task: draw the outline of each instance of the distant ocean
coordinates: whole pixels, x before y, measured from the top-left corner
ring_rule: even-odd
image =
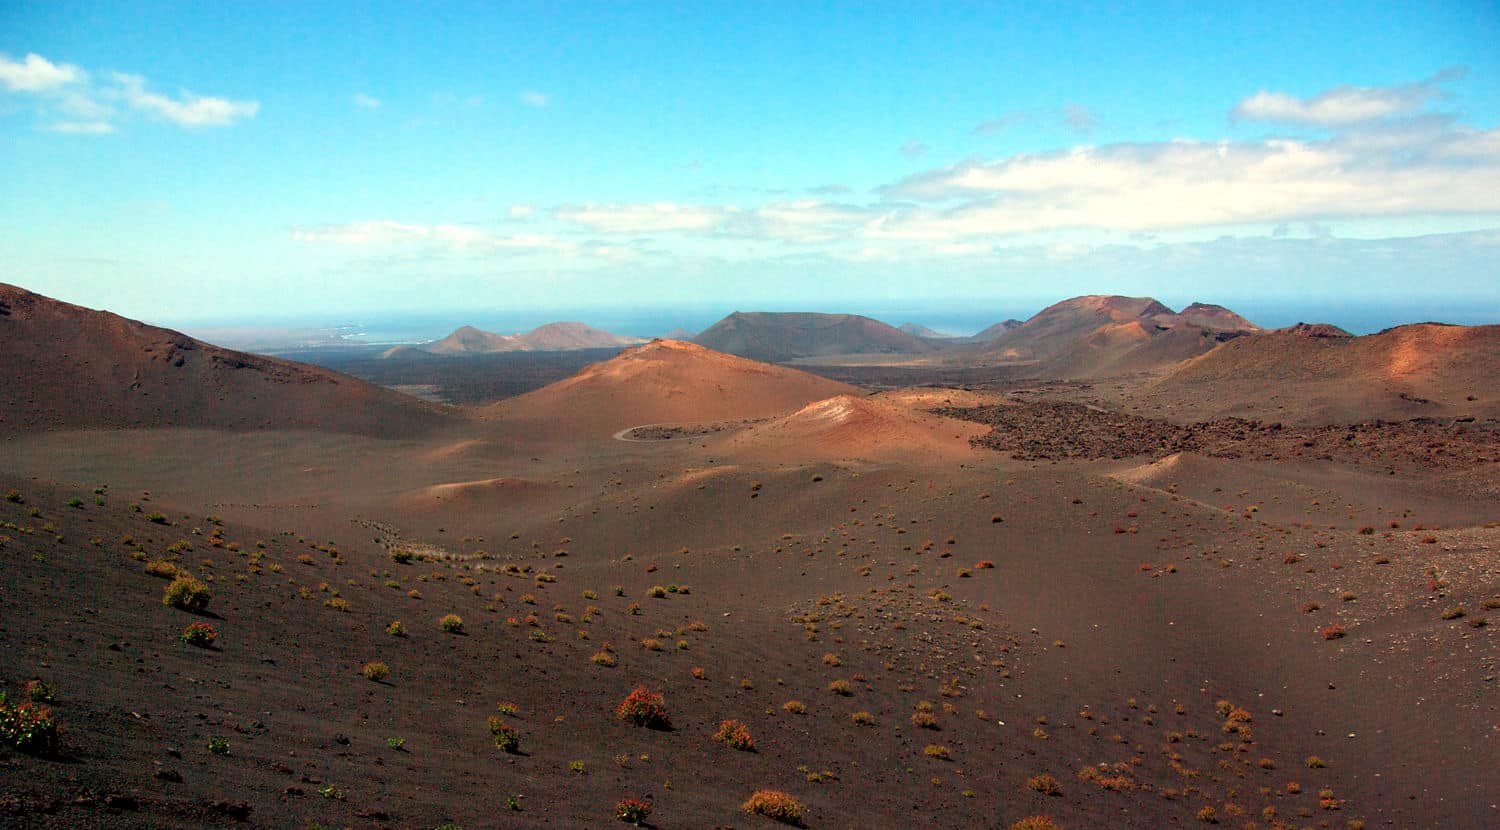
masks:
[[[549,322],[576,320],[617,334],[654,337],[682,328],[696,333],[708,327],[735,309],[718,306],[691,308],[606,308],[478,310],[351,315],[345,318],[317,317],[202,322],[172,325],[190,331],[224,325],[250,328],[337,331],[347,343],[390,344],[418,343],[438,339],[465,325],[504,334],[526,331]],[[1356,334],[1368,334],[1399,324],[1431,321],[1469,325],[1500,323],[1500,304],[1466,304],[1447,300],[1433,303],[1409,301],[1398,304],[1333,304],[1310,301],[1293,303],[1244,301],[1222,303],[1263,327],[1272,328],[1303,322],[1332,323]],[[896,326],[911,322],[951,335],[968,336],[1005,319],[1027,319],[1046,305],[996,304],[934,305],[865,303],[836,308],[816,306],[738,309],[751,310],[844,312],[862,314]]]

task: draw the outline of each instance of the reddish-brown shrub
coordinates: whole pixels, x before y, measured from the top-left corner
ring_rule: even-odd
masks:
[[[1062,792],[1061,785],[1057,778],[1049,774],[1041,774],[1029,778],[1027,782],[1028,789],[1050,796],[1060,796]]]
[[[805,808],[803,804],[784,792],[772,790],[760,790],[755,792],[741,805],[741,809],[747,813],[762,815],[784,823],[795,825],[800,824]]]
[[[500,718],[492,716],[488,718],[488,726],[496,747],[508,753],[515,753],[519,751],[519,732]]]
[[[618,719],[630,721],[638,726],[656,729],[670,729],[671,721],[664,705],[664,697],[660,694],[651,692],[645,686],[640,686],[631,692],[618,706],[616,713]]]
[[[618,801],[615,810],[616,819],[639,827],[652,812],[652,804],[648,801],[631,798],[626,798]]]
[[[715,741],[726,744],[732,748],[743,751],[755,751],[755,742],[747,726],[738,720],[728,719],[723,721],[713,737]]]
[[[200,622],[191,624],[184,629],[180,636],[182,641],[191,645],[207,648],[217,639],[217,632],[210,624]]]

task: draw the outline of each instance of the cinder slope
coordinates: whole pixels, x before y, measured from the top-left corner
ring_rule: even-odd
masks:
[[[1011,361],[1037,360],[1051,356],[1066,349],[1105,326],[1135,322],[1146,323],[1159,316],[1172,317],[1173,311],[1151,298],[1137,298],[1118,296],[1091,295],[1067,299],[1044,309],[1022,324],[988,341],[980,353],[985,356]]]
[[[1184,322],[1163,330],[1148,322],[1130,321],[1105,325],[1066,348],[1037,363],[1035,374],[1041,377],[1068,379],[1114,377],[1165,370],[1212,349],[1226,339],[1239,335],[1235,332],[1210,329]]]
[[[924,325],[909,322],[898,326],[898,330],[916,337],[929,340],[947,341],[962,340],[962,337],[941,332]]]
[[[1023,321],[1012,319],[1007,319],[996,323],[973,335],[969,339],[975,342],[988,342],[1022,325]]]
[[[645,342],[645,338],[618,335],[574,321],[564,321],[547,324],[517,336],[530,350],[564,350],[598,348],[635,345]]]
[[[1024,323],[993,336],[970,355],[977,363],[1033,363],[1035,376],[1062,379],[1099,378],[1160,371],[1210,350],[1226,339],[1259,330],[1255,324],[1222,306],[1195,303],[1177,313],[1151,298],[1112,296],[1087,296],[1068,299],[1045,309]]]
[[[806,357],[855,354],[924,354],[937,350],[938,346],[881,322],[860,315],[842,314],[759,312],[734,312],[698,335],[693,341],[717,351],[769,362],[779,362]]]
[[[475,327],[466,325],[458,329],[443,339],[418,347],[419,350],[434,354],[449,355],[511,351],[519,349],[521,345],[515,336],[502,335],[481,330]]]
[[[722,451],[763,460],[882,459],[949,460],[974,454],[968,438],[986,431],[982,426],[929,414],[898,402],[844,394],[811,403],[794,412],[754,426],[726,438],[720,445]]]
[[[584,369],[574,376],[521,396],[505,400],[483,411],[488,417],[526,426],[530,434],[541,437],[605,437],[621,429],[650,423],[680,423],[768,417],[789,411],[812,401],[839,394],[859,394],[853,387],[796,370],[756,362],[682,341],[656,340]]]
[[[1213,331],[1251,332],[1262,330],[1258,326],[1246,318],[1220,305],[1195,302],[1176,314],[1185,323]]]
[[[203,427],[225,429],[314,429],[388,437],[410,436],[442,423],[447,417],[441,407],[349,377],[311,366],[219,348],[179,333],[55,300],[10,285],[0,284],[0,433],[69,428]]]
[[[1313,326],[1236,338],[1195,359],[1142,390],[1138,398],[1178,417],[1200,418],[1231,414],[1300,423],[1356,420],[1366,418],[1457,417],[1472,416],[1482,420],[1500,415],[1500,396],[1496,395],[1494,379],[1500,375],[1500,326],[1454,326],[1426,323],[1402,326],[1362,337],[1336,336]]]

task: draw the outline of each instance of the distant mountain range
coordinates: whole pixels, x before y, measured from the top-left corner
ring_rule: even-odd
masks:
[[[1208,351],[1222,341],[1261,330],[1256,324],[1221,306],[1195,302],[1178,313],[1152,298],[1091,294],[1062,301],[1044,309],[1020,325],[1014,325],[977,347],[975,352],[955,358],[971,364],[1033,363],[1038,376],[1065,378],[1098,377],[1158,370]]]
[[[881,322],[861,315],[800,312],[734,312],[699,334],[693,342],[718,351],[767,362],[784,362],[800,358],[852,354],[924,354],[937,351],[941,346]]]
[[[841,384],[718,352],[749,352],[776,361],[804,355],[883,354],[917,357],[940,366],[1017,366],[1036,378],[1081,379],[1152,373],[1133,399],[1142,405],[1204,418],[1231,414],[1283,420],[1342,420],[1360,417],[1493,417],[1500,408],[1491,391],[1500,356],[1500,326],[1405,325],[1360,338],[1321,322],[1267,331],[1223,307],[1196,303],[1177,313],[1151,298],[1089,296],[1060,301],[985,343],[966,338],[948,346],[858,315],[735,312],[699,336],[699,345],[658,340],[585,370],[569,380],[498,407],[540,427],[556,413],[582,410],[601,429],[636,423],[760,416],[853,390]],[[0,435],[42,430],[179,426],[234,430],[311,429],[394,437],[418,434],[468,415],[317,367],[220,348],[169,330],[69,304],[0,283]],[[501,336],[469,328],[407,353],[426,356],[503,351],[617,346],[628,340],[577,324],[553,324],[523,335]]]
[[[471,326],[463,326],[442,339],[420,345],[398,346],[386,351],[382,356],[388,358],[434,356],[446,357],[520,351],[562,351],[582,349],[622,347],[646,343],[646,338],[616,335],[578,322],[556,322],[541,326],[528,332],[511,335],[505,335],[484,331]]]
[[[693,341],[719,351],[769,362],[781,362],[846,355],[886,355],[924,357],[946,364],[989,365],[1004,363],[1030,363],[1058,378],[1152,370],[1202,353],[1228,338],[1261,330],[1254,323],[1221,306],[1195,302],[1178,313],[1153,299],[1116,296],[1085,296],[1062,301],[1024,321],[1005,319],[970,337],[946,335],[911,321],[898,328],[860,315],[777,312],[734,312],[695,337]]]

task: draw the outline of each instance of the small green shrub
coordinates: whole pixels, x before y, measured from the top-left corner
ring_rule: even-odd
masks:
[[[163,604],[168,606],[190,611],[202,611],[207,607],[213,595],[205,584],[190,576],[182,575],[174,579],[165,589]]]
[[[519,751],[519,734],[517,730],[498,717],[491,716],[488,720],[488,728],[494,740],[496,748],[508,753],[515,753]]]
[[[24,688],[27,699],[35,703],[49,703],[55,701],[55,689],[49,684],[39,679],[31,679],[26,682]]]
[[[26,753],[41,755],[55,754],[59,744],[57,723],[50,709],[28,700],[12,705],[4,692],[0,692],[0,742]]]
[[[617,803],[615,809],[615,815],[618,820],[637,826],[642,825],[652,812],[652,804],[648,801],[631,798],[624,798]]]
[[[229,752],[229,742],[224,738],[216,736],[210,737],[207,743],[207,748],[210,753],[216,755],[227,755]]]
[[[407,633],[401,620],[394,620],[385,629],[385,633],[394,637],[406,637]]]
[[[164,525],[169,524],[167,517],[162,512],[152,512],[146,515],[146,520],[152,523]]]
[[[180,639],[187,644],[203,648],[209,647],[217,639],[217,632],[210,624],[198,622],[187,626],[180,635]]]
[[[440,628],[444,631],[451,633],[462,633],[464,625],[461,617],[455,614],[448,614],[441,618],[439,622]]]
[[[389,676],[390,672],[388,665],[382,662],[376,662],[372,661],[363,665],[361,669],[361,674],[367,679],[375,682],[379,682],[385,680]]]
[[[176,564],[168,560],[163,559],[149,560],[144,567],[147,573],[154,576],[166,579],[171,579],[175,577],[179,574],[179,570]]]

